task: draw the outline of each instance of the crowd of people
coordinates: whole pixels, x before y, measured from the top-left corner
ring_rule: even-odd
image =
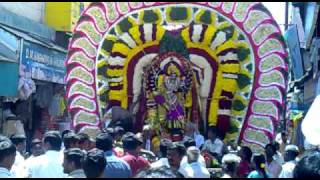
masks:
[[[152,138],[152,129],[146,125],[141,133],[126,132],[121,126],[106,128],[93,139],[84,133],[76,133],[70,130],[65,131],[61,134],[56,131],[47,131],[42,140],[36,139],[32,140],[31,154],[26,156],[26,137],[22,135],[14,135],[10,137],[0,136],[0,178],[16,177],[33,178],[62,178],[66,177],[75,178],[149,178],[157,177],[170,178],[259,178],[320,177],[320,150],[316,149],[301,153],[297,146],[284,143],[280,144],[275,142],[266,145],[264,153],[253,153],[249,147],[244,146],[240,147],[235,142],[225,143],[216,128],[209,128],[205,137],[199,133],[194,124],[188,123],[181,139],[167,138],[162,136],[158,141]]]

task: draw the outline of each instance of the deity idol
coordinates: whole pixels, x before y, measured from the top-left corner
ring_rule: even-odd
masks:
[[[158,60],[155,64],[151,65],[149,73],[147,73],[150,78],[147,81],[148,87],[148,109],[147,118],[154,127],[159,128],[160,132],[162,128],[170,129],[183,129],[186,122],[188,120],[185,106],[187,93],[191,90],[192,78],[192,71],[189,70],[188,67],[183,64],[179,64],[176,57],[169,57]]]

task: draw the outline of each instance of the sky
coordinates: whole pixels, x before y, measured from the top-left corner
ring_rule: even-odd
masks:
[[[282,31],[283,32],[284,32],[285,16],[285,2],[262,2],[265,7],[270,11],[272,15],[279,25]]]

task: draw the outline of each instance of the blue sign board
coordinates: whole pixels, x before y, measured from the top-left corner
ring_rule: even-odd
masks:
[[[50,49],[46,47],[26,41],[24,41],[22,50],[21,65],[22,70],[25,74],[30,76],[34,79],[46,81],[55,83],[64,84],[64,79],[66,71],[65,63],[66,55],[65,53]]]

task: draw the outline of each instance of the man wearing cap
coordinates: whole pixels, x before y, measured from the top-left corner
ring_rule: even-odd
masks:
[[[63,178],[66,176],[63,172],[62,161],[60,150],[61,149],[62,139],[59,132],[55,131],[50,131],[45,134],[45,135],[43,139],[44,148],[46,152],[42,155],[35,158],[33,162],[29,164],[27,168],[28,176],[28,177],[35,178]]]
[[[198,161],[200,154],[200,149],[194,146],[192,146],[187,149],[188,164],[182,167],[180,167],[179,172],[184,175],[185,178],[210,178],[210,174],[208,170],[199,163]]]
[[[24,166],[25,160],[23,156],[25,154],[26,148],[26,137],[23,135],[15,134],[10,137],[11,142],[16,146],[17,153],[16,151],[16,156],[14,164],[12,167],[11,172],[15,177],[20,177],[20,178],[24,177],[24,174],[21,172],[25,172],[24,170]]]
[[[296,161],[297,156],[298,158],[299,152],[299,148],[295,145],[287,145],[285,149],[285,153],[284,157],[285,161],[285,164],[282,165],[282,170],[279,176],[279,178],[293,178],[293,172],[297,162]]]
[[[16,153],[16,148],[14,144],[8,139],[9,140],[4,140],[0,142],[0,178],[12,178],[14,177],[12,173],[10,171],[15,161]]]
[[[86,178],[86,176],[83,169],[82,168],[82,163],[84,159],[85,154],[81,149],[77,148],[69,148],[64,151],[64,156],[63,165],[64,173],[68,174],[67,178]]]
[[[125,156],[122,157],[122,159],[128,163],[130,167],[132,172],[132,176],[135,176],[141,169],[148,168],[150,165],[148,161],[139,155],[139,144],[141,144],[141,142],[139,142],[139,138],[134,134],[130,132],[127,132],[123,137],[122,139],[123,145],[125,152]]]

